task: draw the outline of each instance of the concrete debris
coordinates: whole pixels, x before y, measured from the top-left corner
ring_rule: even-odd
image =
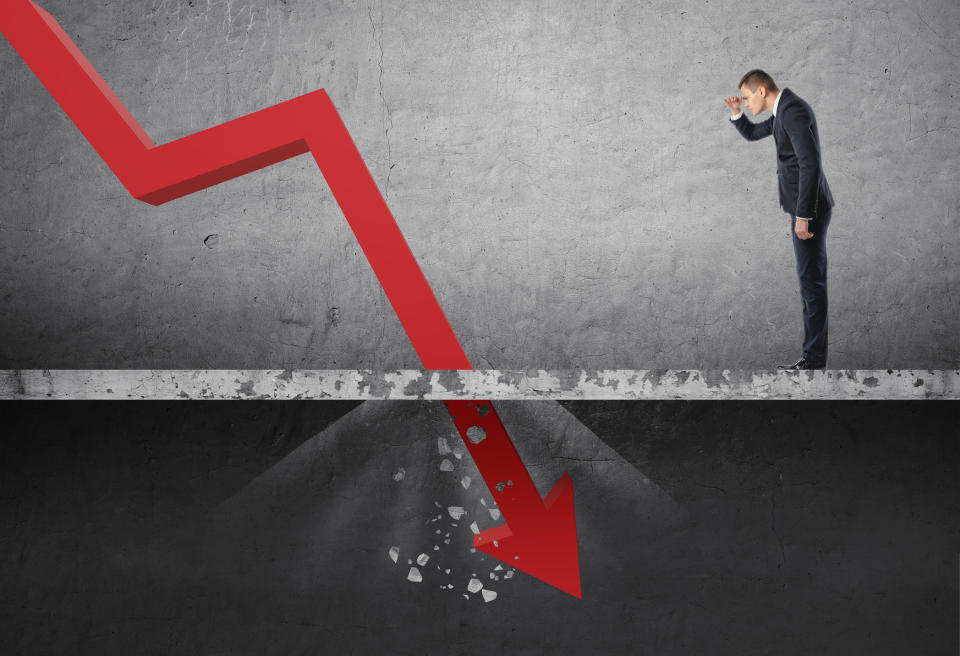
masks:
[[[440,471],[453,471],[454,467],[453,463],[448,459],[444,458],[440,465]]]
[[[487,603],[491,602],[497,598],[498,593],[494,591],[486,589],[482,591],[483,600]]]
[[[461,480],[461,485],[462,485],[464,489],[468,489],[470,486],[471,482],[471,478],[468,476],[463,476]]]
[[[476,521],[473,521],[470,526],[470,530],[475,534],[479,534],[480,531]]]
[[[453,449],[453,454],[457,460],[462,460],[463,454],[461,450],[459,449]]]
[[[459,520],[466,512],[462,506],[450,506],[447,510],[451,517],[455,520]]]
[[[421,553],[417,558],[417,563],[421,566],[425,566],[429,560],[430,556],[425,553]]]
[[[493,508],[489,509],[490,514],[493,520],[499,520],[501,514],[499,510],[500,509]]]
[[[419,583],[423,581],[422,576],[418,568],[414,567],[411,567],[407,577],[408,581]]]
[[[401,467],[397,471],[393,476],[393,481],[398,482],[404,480],[405,476],[405,469]]]
[[[476,444],[480,444],[486,437],[486,431],[482,427],[474,425],[467,429],[467,437],[471,443]]]
[[[512,578],[515,572],[515,570],[509,570],[504,574],[504,578],[507,579]]]
[[[495,566],[494,571],[502,571],[503,569],[502,565],[497,564],[499,565]]]
[[[446,438],[440,436],[437,441],[438,443],[438,450],[440,455],[446,455],[451,453],[451,449]]]
[[[395,546],[391,546],[389,550],[389,556],[395,564],[397,563],[399,555],[399,548]]]
[[[483,588],[483,584],[478,578],[472,578],[468,584],[467,589],[469,592],[474,594],[479,591]]]

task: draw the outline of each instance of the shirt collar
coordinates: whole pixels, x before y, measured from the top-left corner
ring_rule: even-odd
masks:
[[[775,117],[777,113],[778,104],[783,96],[783,90],[781,90],[776,97],[772,112]]]

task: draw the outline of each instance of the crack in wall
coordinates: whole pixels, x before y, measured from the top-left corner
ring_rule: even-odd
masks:
[[[378,64],[378,93],[382,104],[384,121],[384,131],[386,146],[386,162],[387,170],[383,193],[385,202],[389,191],[392,170],[395,165],[392,161],[392,153],[390,137],[390,131],[393,127],[392,114],[383,92],[383,76],[384,72],[383,63],[384,56],[383,39],[384,20],[383,15],[382,1],[379,6],[379,30],[373,16],[372,7],[368,7],[368,14],[374,41],[379,51]]]

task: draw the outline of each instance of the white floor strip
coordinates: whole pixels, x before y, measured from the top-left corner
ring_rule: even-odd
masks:
[[[497,399],[605,400],[628,399],[643,400],[780,399],[806,400],[825,399],[901,400],[920,399],[960,399],[960,370],[839,370],[784,372],[739,370],[706,371],[688,370],[616,370],[473,370],[449,371],[398,370],[390,371],[348,370],[0,370],[0,400],[200,400],[389,399],[432,400],[458,398]]]

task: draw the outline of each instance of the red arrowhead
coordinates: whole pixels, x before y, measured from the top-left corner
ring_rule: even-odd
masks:
[[[474,546],[485,553],[578,598],[582,598],[581,590],[572,480],[569,473],[565,473],[544,500],[544,512],[541,517],[522,523],[516,520],[509,525],[503,525],[474,535]],[[514,526],[518,529],[514,532],[510,526]]]
[[[568,473],[564,474],[545,499],[541,498],[496,412],[489,401],[458,401],[445,401],[447,408],[507,523],[476,535],[473,543],[478,549],[563,591],[582,599],[581,591],[572,480]]]

